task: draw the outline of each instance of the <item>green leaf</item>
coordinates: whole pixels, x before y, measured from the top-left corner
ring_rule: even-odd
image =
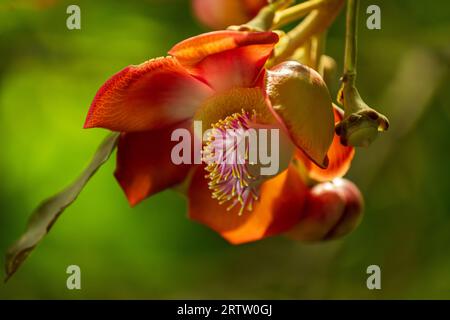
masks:
[[[74,202],[84,187],[90,179],[96,172],[109,158],[116,146],[120,133],[113,133],[106,138],[99,147],[90,163],[79,177],[68,187],[59,193],[41,203],[41,204],[33,213],[30,218],[26,230],[18,240],[7,250],[5,266],[6,274],[5,282],[16,272],[31,252],[47,234],[58,218],[67,207]]]

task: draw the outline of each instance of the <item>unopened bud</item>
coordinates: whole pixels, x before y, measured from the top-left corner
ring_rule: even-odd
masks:
[[[206,26],[212,29],[218,30],[225,29],[229,26],[234,25],[239,25],[245,23],[257,15],[260,9],[268,4],[267,0],[193,0],[193,10],[195,15],[198,19],[201,22]]]
[[[288,234],[289,237],[301,241],[311,242],[334,239],[342,237],[354,230],[359,224],[363,215],[363,198],[357,187],[351,182],[345,179],[336,179],[331,182],[322,183],[313,187],[310,192],[300,221]]]
[[[344,106],[345,114],[344,119],[337,125],[335,130],[337,135],[340,136],[341,142],[344,146],[367,147],[377,138],[379,132],[386,131],[389,127],[389,121],[385,116],[368,106],[361,97],[356,87],[352,85],[344,84],[338,95],[338,101]]]

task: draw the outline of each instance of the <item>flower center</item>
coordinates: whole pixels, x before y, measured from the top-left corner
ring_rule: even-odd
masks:
[[[229,211],[236,206],[240,206],[239,215],[242,215],[244,208],[252,212],[254,202],[258,200],[259,196],[259,188],[262,181],[261,175],[259,174],[257,162],[250,161],[250,148],[256,147],[250,143],[249,135],[249,131],[256,126],[256,111],[249,112],[242,109],[242,113],[235,113],[219,121],[212,125],[212,129],[207,132],[207,141],[203,149],[203,160],[207,165],[205,170],[209,173],[205,176],[209,181],[208,185],[212,193],[212,198],[217,199],[220,204],[229,203],[227,210]]]

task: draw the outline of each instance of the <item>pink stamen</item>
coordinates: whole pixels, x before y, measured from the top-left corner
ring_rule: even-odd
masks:
[[[259,178],[252,175],[249,169],[249,146],[246,142],[244,154],[238,150],[238,145],[236,141],[245,137],[245,132],[251,127],[255,114],[251,118],[249,112],[242,110],[242,113],[236,113],[214,124],[208,137],[208,141],[203,150],[203,159],[207,165],[205,170],[209,173],[205,176],[209,181],[208,185],[212,193],[212,198],[217,199],[220,204],[231,202],[227,209],[229,211],[239,204],[240,206],[239,215],[241,215],[246,207],[248,211],[252,211],[254,202],[259,199]],[[233,161],[229,161],[231,155]]]

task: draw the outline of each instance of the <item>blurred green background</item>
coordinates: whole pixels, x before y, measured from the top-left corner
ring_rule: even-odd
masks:
[[[113,159],[98,172],[72,207],[66,211],[43,242],[31,255],[22,268],[6,285],[0,283],[0,298],[55,298],[68,299],[91,298],[230,298],[343,299],[350,298],[379,299],[450,298],[450,147],[449,66],[450,2],[443,0],[427,1],[405,0],[398,1],[362,0],[358,85],[366,101],[390,117],[392,130],[367,149],[359,150],[349,177],[361,187],[366,199],[366,214],[361,226],[345,239],[328,243],[305,245],[279,237],[237,247],[228,244],[212,231],[186,218],[184,199],[172,191],[166,191],[131,209],[112,175],[114,164]],[[95,92],[108,77],[125,66],[163,55],[177,42],[205,30],[193,19],[188,0],[74,1],[0,1],[0,252],[4,253],[23,230],[29,214],[40,201],[68,184],[83,168],[106,132],[100,129],[82,130],[84,119]],[[342,69],[344,19],[342,14],[330,30],[327,49]],[[377,3],[382,9],[382,31],[365,29],[365,7]],[[82,273],[82,290],[69,291],[66,287],[66,267],[72,264],[80,265]],[[374,263],[382,269],[382,290],[369,291],[366,287],[366,268]],[[70,3],[81,6],[82,29],[70,31],[66,28],[66,8]]]

